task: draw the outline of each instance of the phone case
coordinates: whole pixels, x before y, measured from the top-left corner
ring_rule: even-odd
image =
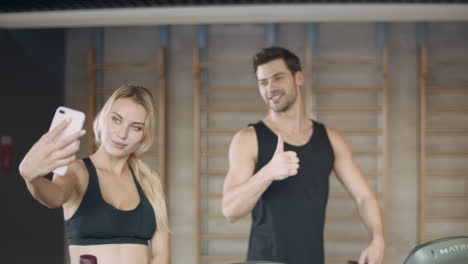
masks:
[[[72,134],[81,130],[83,127],[85,119],[85,113],[72,109],[65,107],[59,106],[56,111],[50,127],[49,131],[59,124],[68,117],[72,120],[67,127],[62,132],[57,138],[62,138]],[[66,173],[68,166],[61,166],[54,169],[53,171],[55,174],[63,176]]]

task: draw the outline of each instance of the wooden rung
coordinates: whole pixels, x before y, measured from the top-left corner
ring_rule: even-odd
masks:
[[[432,66],[455,66],[464,67],[468,67],[468,61],[455,61],[449,60],[451,61],[438,61],[430,62],[429,65]]]
[[[359,113],[366,112],[373,113],[377,113],[382,111],[382,107],[314,107],[316,108],[312,108],[312,112],[325,113]]]
[[[223,129],[203,129],[202,131],[201,129],[201,134],[204,135],[233,135],[239,130]]]
[[[451,113],[455,112],[460,113],[464,113],[468,112],[468,108],[454,107],[430,107],[432,108],[427,108],[427,112],[432,113]]]
[[[248,239],[248,235],[230,234],[203,234],[200,236],[202,240],[229,240],[233,241],[242,240],[246,240]]]
[[[347,61],[308,61],[306,65],[316,67],[331,66],[380,66],[381,64],[380,62],[371,60],[351,60]]]
[[[369,238],[365,237],[354,237],[336,236],[325,236],[324,239],[326,241],[331,241],[348,242],[365,242],[369,241]]]
[[[210,262],[210,261],[215,262],[225,261],[234,262],[240,262],[245,261],[245,257],[237,256],[218,256],[206,255],[202,255],[201,258],[202,260]]]
[[[218,171],[216,172],[200,172],[201,176],[210,177],[222,177],[226,176],[227,172]]]
[[[427,194],[427,193],[425,194],[426,198],[433,199],[468,199],[468,194],[433,194],[435,193]]]
[[[429,135],[468,135],[468,129],[430,129],[425,132]]]
[[[160,64],[152,62],[135,62],[133,63],[112,63],[94,64],[92,65],[94,69],[117,68],[136,67],[154,67],[159,68],[160,66]]]
[[[366,134],[377,135],[382,134],[382,129],[339,129],[338,132],[342,134],[349,135],[362,134]]]
[[[426,176],[431,177],[468,177],[468,172],[426,172]]]
[[[251,63],[246,61],[206,61],[198,63],[200,68],[221,67],[234,67],[251,66]]]
[[[468,87],[458,87],[440,86],[432,86],[426,88],[427,91],[436,92],[468,92]]]
[[[468,216],[427,216],[425,217],[427,220],[440,221],[447,221],[445,220],[454,221],[464,221],[468,220]]]
[[[116,88],[96,88],[96,93],[101,94],[110,94],[114,92],[118,89],[118,87]],[[158,87],[144,87],[151,91],[158,91],[161,89]]]
[[[203,92],[228,92],[232,91],[237,92],[253,91],[257,91],[259,89],[256,87],[204,87],[200,89]]]
[[[379,86],[359,87],[348,87],[342,86],[344,87],[338,86],[319,86],[311,87],[309,84],[308,88],[313,90],[311,91],[314,92],[320,92],[324,93],[329,92],[374,92],[381,91],[383,87]]]
[[[431,152],[427,152],[426,155],[429,156],[467,156],[468,154],[468,152],[459,151],[461,152],[456,151],[448,152],[437,151],[433,151]]]
[[[203,151],[200,153],[204,156],[213,157],[224,157],[228,156],[228,152],[224,151]]]
[[[201,112],[210,113],[263,113],[267,111],[267,109],[263,108],[258,108],[242,107],[244,108],[239,107],[235,108],[219,107],[205,107],[200,109]]]

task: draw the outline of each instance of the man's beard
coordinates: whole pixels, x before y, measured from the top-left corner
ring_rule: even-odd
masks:
[[[276,105],[268,104],[269,108],[273,111],[277,113],[280,113],[288,111],[294,103],[296,99],[296,97],[293,97],[291,100],[289,96],[285,96],[288,98],[285,98],[285,103],[283,106],[279,105]]]

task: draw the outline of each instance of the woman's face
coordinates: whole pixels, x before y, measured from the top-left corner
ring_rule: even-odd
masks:
[[[129,155],[137,150],[144,138],[144,132],[146,113],[144,107],[127,98],[122,98],[115,101],[107,117],[105,117],[101,136],[102,146],[110,155],[120,157]]]

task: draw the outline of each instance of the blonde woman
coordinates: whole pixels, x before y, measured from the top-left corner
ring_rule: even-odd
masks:
[[[69,241],[69,250],[72,264],[78,263],[80,254],[91,254],[96,256],[99,264],[170,264],[169,232],[165,200],[159,176],[138,157],[150,148],[153,141],[153,132],[155,128],[155,118],[151,94],[147,89],[137,86],[122,86],[113,93],[96,117],[93,124],[97,151],[89,157],[82,160],[75,160],[75,154],[79,147],[79,138],[85,133],[82,131],[62,140],[55,140],[56,136],[68,125],[66,121],[44,135],[27,153],[20,165],[20,172],[34,198],[49,208],[55,208],[63,206],[65,222]],[[44,177],[56,167],[65,164],[70,165],[64,177],[55,175],[51,181]]]

